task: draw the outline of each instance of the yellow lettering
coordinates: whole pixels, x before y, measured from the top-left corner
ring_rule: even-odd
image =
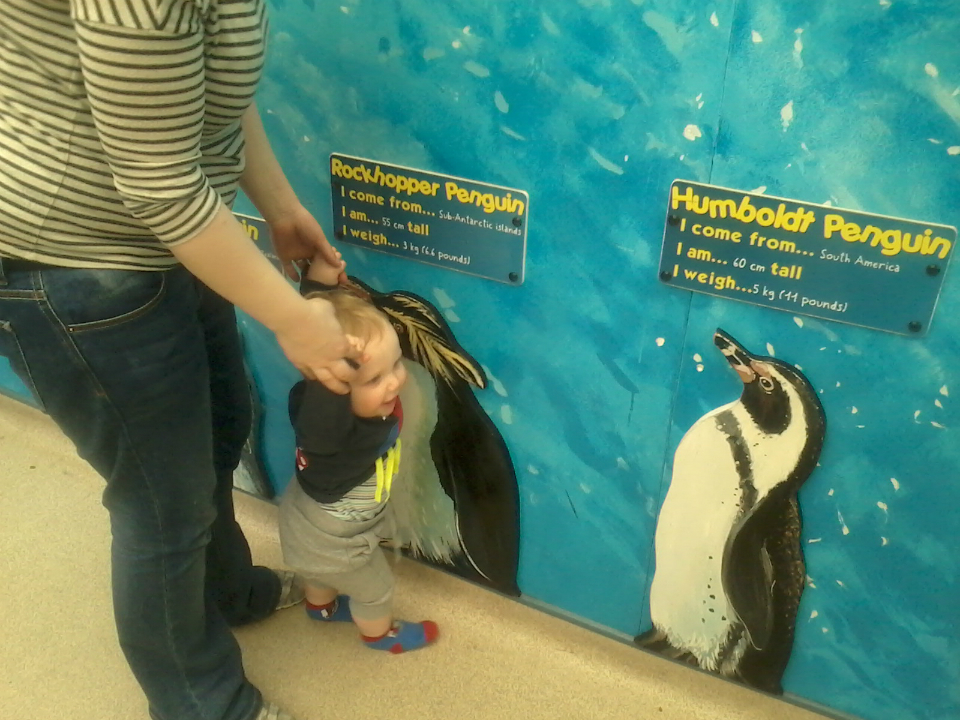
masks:
[[[833,234],[835,232],[840,231],[846,222],[842,216],[835,214],[827,214],[824,218],[824,235],[825,239],[829,239]]]

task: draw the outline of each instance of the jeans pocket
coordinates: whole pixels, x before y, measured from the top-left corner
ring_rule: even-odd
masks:
[[[10,322],[0,320],[0,386],[7,389],[20,399],[30,402],[41,410],[45,409],[27,365],[17,336]],[[4,367],[3,358],[9,363],[9,369]]]
[[[160,303],[168,290],[168,276],[177,270],[165,271],[145,271],[90,269],[71,269],[44,270],[42,280],[50,308],[66,330],[72,333],[111,328],[136,319],[148,313]]]

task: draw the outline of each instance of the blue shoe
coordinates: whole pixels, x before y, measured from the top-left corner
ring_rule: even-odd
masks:
[[[384,650],[396,654],[419,649],[435,642],[439,634],[438,626],[433,621],[426,621],[414,623],[402,621],[395,621],[391,629],[382,637],[373,639],[361,636],[366,646],[372,649]]]
[[[340,595],[328,606],[317,606],[305,601],[306,612],[309,617],[315,620],[327,622],[352,622],[352,616],[349,609],[349,597],[344,595]]]

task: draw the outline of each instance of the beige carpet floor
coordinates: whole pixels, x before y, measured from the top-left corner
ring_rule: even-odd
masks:
[[[397,657],[362,649],[350,625],[317,626],[296,607],[238,633],[248,674],[265,694],[302,720],[567,720],[710,720],[815,720],[821,716],[643,652],[618,639],[611,638],[413,562],[399,560],[397,606],[400,617],[435,619],[441,625],[442,639],[430,649]],[[3,581],[0,628],[0,719],[7,720],[147,720],[146,705],[116,645],[109,594],[109,538],[107,514],[100,504],[101,480],[79,459],[61,433],[42,413],[0,396],[0,577]],[[279,563],[274,505],[238,493],[238,511],[259,562]]]

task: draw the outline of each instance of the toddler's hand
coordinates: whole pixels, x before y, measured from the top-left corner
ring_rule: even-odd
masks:
[[[338,251],[334,250],[336,256],[338,261],[335,265],[330,264],[324,255],[319,253],[315,254],[307,271],[306,276],[310,279],[328,285],[337,285],[346,278],[345,272],[346,262],[342,260],[342,256]]]

